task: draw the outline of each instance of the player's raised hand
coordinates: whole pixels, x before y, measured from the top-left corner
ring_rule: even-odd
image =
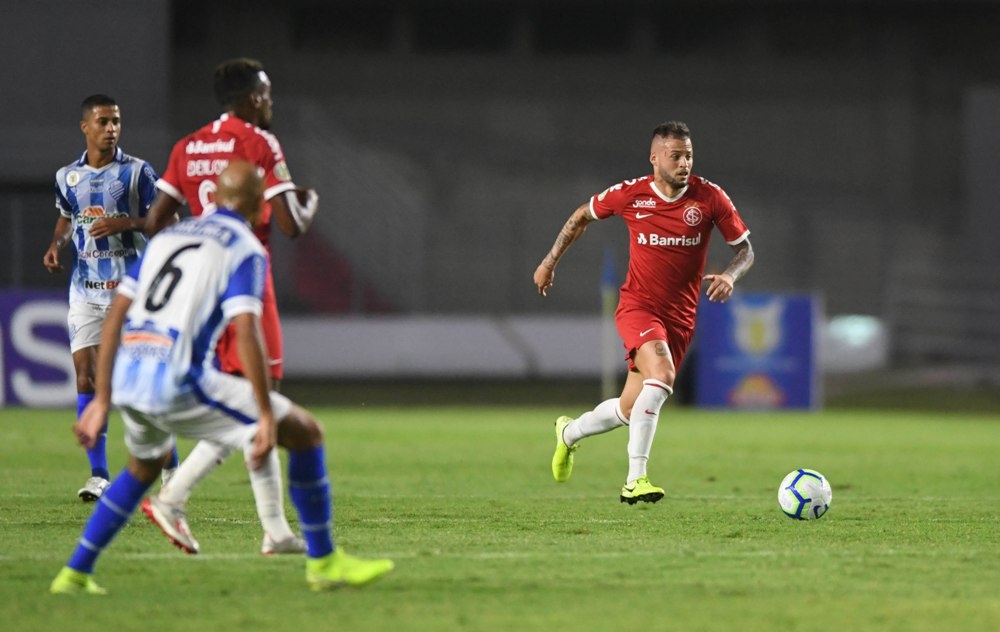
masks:
[[[734,280],[729,274],[722,274],[716,275],[712,274],[708,274],[703,277],[703,282],[709,283],[706,293],[710,301],[715,302],[725,302],[732,296],[734,285]]]

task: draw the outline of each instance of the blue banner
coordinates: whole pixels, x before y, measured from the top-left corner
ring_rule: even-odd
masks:
[[[726,303],[701,302],[696,331],[696,369],[695,388],[697,405],[707,407],[727,407],[745,409],[817,408],[821,405],[817,363],[818,336],[820,311],[819,301],[814,295],[736,294]]]
[[[67,324],[68,301],[66,292],[0,291],[0,399],[0,406],[71,407],[76,406],[76,387],[75,372],[69,347]]]

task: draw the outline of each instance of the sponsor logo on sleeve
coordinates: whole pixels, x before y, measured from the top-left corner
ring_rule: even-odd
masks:
[[[277,179],[283,182],[291,181],[291,176],[287,164],[283,161],[276,163],[274,170],[274,174]]]

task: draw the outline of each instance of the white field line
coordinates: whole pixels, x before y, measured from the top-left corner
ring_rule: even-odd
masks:
[[[640,558],[646,560],[651,558],[708,559],[801,558],[801,552],[792,547],[782,550],[693,551],[683,548],[663,548],[639,551],[568,551],[564,550],[527,552],[518,550],[478,551],[445,551],[434,549],[387,551],[363,551],[366,557],[385,557],[396,560],[405,559],[430,559],[439,558],[473,560],[530,560],[560,558],[617,559]],[[202,553],[195,555],[186,555],[178,551],[140,552],[125,553],[117,551],[112,546],[103,556],[116,559],[157,561],[166,560],[183,560],[187,563],[218,562],[241,562],[249,560],[258,560],[263,564],[303,562],[303,558],[291,555],[266,557],[253,550],[242,553]],[[65,550],[18,554],[0,554],[0,563],[64,561],[72,551],[72,543],[68,543]],[[912,556],[913,550],[882,549],[861,554],[856,551],[828,551],[826,557],[831,558],[850,559],[858,562],[901,555]],[[954,557],[954,552],[921,551],[920,557]]]
[[[386,557],[392,559],[442,558],[480,560],[496,560],[545,559],[555,557],[581,557],[581,552],[559,551],[540,552],[506,551],[478,552],[474,551],[450,552],[431,550],[414,551],[376,552],[365,551],[366,557]],[[295,555],[264,557],[257,552],[237,553],[202,553],[191,555],[171,551],[157,552],[124,553],[116,552],[112,546],[101,557],[128,560],[187,560],[193,563],[216,561],[236,561],[259,560],[263,563],[271,563],[275,560],[297,560]],[[727,554],[717,553],[695,553],[680,550],[672,551],[656,551],[652,556],[675,557],[720,557],[746,558],[787,556],[798,557],[795,552],[757,551]],[[52,552],[0,555],[0,563],[27,561],[49,561],[66,559],[72,551],[72,544],[63,552]],[[588,551],[585,556],[589,559],[643,558],[648,560],[652,554],[648,551],[637,552],[625,551]]]

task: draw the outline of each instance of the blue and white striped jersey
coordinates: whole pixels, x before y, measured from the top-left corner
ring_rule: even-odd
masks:
[[[212,373],[216,343],[228,320],[241,313],[261,314],[266,267],[265,250],[241,215],[226,209],[222,209],[210,215],[187,219],[157,234],[138,263],[129,269],[117,291],[133,300],[126,317],[112,379],[113,402],[150,414],[159,414],[185,408],[194,400],[206,401],[207,384]]]
[[[85,151],[80,159],[58,170],[55,183],[56,205],[62,216],[72,221],[72,239],[75,255],[71,271],[69,293],[69,302],[83,302],[104,306],[110,305],[114,297],[114,292],[128,265],[140,256],[146,244],[146,236],[140,231],[128,231],[111,236],[94,239],[88,234],[91,224],[103,217],[144,217],[156,195],[155,183],[158,177],[148,163],[124,153],[118,146],[113,161],[100,168],[89,167]]]

